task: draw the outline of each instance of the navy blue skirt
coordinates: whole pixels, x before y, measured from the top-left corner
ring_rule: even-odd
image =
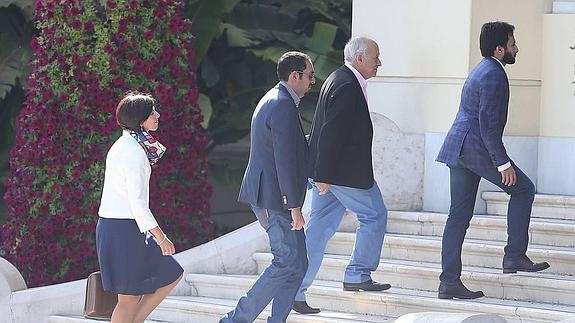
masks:
[[[96,244],[103,286],[104,290],[117,294],[130,295],[140,295],[154,293],[157,289],[171,284],[183,273],[183,269],[172,256],[166,256],[162,255],[161,249],[151,237],[146,245],[146,235],[140,232],[134,219],[119,219],[99,218],[96,229]]]

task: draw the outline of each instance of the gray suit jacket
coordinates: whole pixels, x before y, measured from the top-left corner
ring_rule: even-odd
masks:
[[[308,145],[301,124],[297,108],[287,89],[283,85],[279,84],[264,95],[258,104],[253,114],[251,124],[250,154],[248,163],[241,186],[238,200],[251,205],[274,210],[285,210],[302,206],[305,197],[308,175]]]
[[[488,57],[483,59],[470,73],[463,87],[459,109],[454,122],[446,137],[442,147],[436,160],[451,166],[457,166],[460,154],[465,156],[465,165],[470,168],[486,168],[497,167],[510,161],[502,140],[503,133],[507,120],[509,96],[509,87],[507,75],[499,62],[494,58]]]

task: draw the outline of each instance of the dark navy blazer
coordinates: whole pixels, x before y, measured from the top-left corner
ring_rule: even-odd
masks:
[[[445,139],[436,161],[445,163],[450,166],[457,166],[460,155],[464,155],[465,165],[469,168],[482,168],[497,167],[510,161],[502,140],[503,133],[507,120],[509,96],[509,88],[508,79],[503,67],[495,58],[490,57],[483,59],[470,73],[463,87],[459,109],[454,122]]]
[[[355,75],[345,64],[339,68],[328,77],[321,88],[316,108],[309,141],[310,151],[310,168],[311,178],[316,181],[343,186],[364,189],[372,188],[374,181],[372,154],[373,128],[367,103],[360,85]]]
[[[298,111],[293,99],[287,89],[283,85],[279,84],[264,95],[258,104],[253,114],[251,124],[250,154],[248,163],[241,186],[238,201],[260,207],[275,210],[284,210],[302,206],[305,198],[308,175],[308,145],[302,128]]]

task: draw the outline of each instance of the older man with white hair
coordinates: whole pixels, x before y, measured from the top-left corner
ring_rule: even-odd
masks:
[[[345,63],[328,77],[322,86],[314,117],[309,143],[310,147],[311,214],[306,233],[306,242],[309,264],[308,270],[296,297],[293,308],[297,312],[304,314],[319,313],[320,309],[311,307],[306,303],[305,293],[315,277],[320,267],[328,240],[334,235],[347,208],[356,213],[359,222],[354,248],[343,278],[343,291],[382,291],[390,288],[389,284],[377,283],[371,279],[371,273],[378,267],[387,221],[387,211],[379,188],[374,179],[372,163],[372,151],[373,129],[368,107],[367,79],[374,77],[381,62],[379,58],[379,48],[376,42],[371,39],[363,37],[353,37],[344,48]]]

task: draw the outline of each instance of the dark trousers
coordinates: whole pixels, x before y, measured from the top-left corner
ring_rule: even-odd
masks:
[[[531,180],[512,162],[517,176],[517,180],[515,186],[505,186],[501,180],[501,174],[495,167],[483,169],[470,169],[465,166],[464,158],[461,158],[457,166],[450,166],[450,186],[451,204],[447,222],[444,229],[442,243],[442,272],[439,280],[446,283],[454,283],[459,282],[462,268],[461,255],[463,242],[472,217],[480,179],[483,178],[496,185],[511,196],[507,213],[507,244],[504,250],[505,258],[514,258],[524,256],[527,250],[528,242],[528,231],[535,188]]]

